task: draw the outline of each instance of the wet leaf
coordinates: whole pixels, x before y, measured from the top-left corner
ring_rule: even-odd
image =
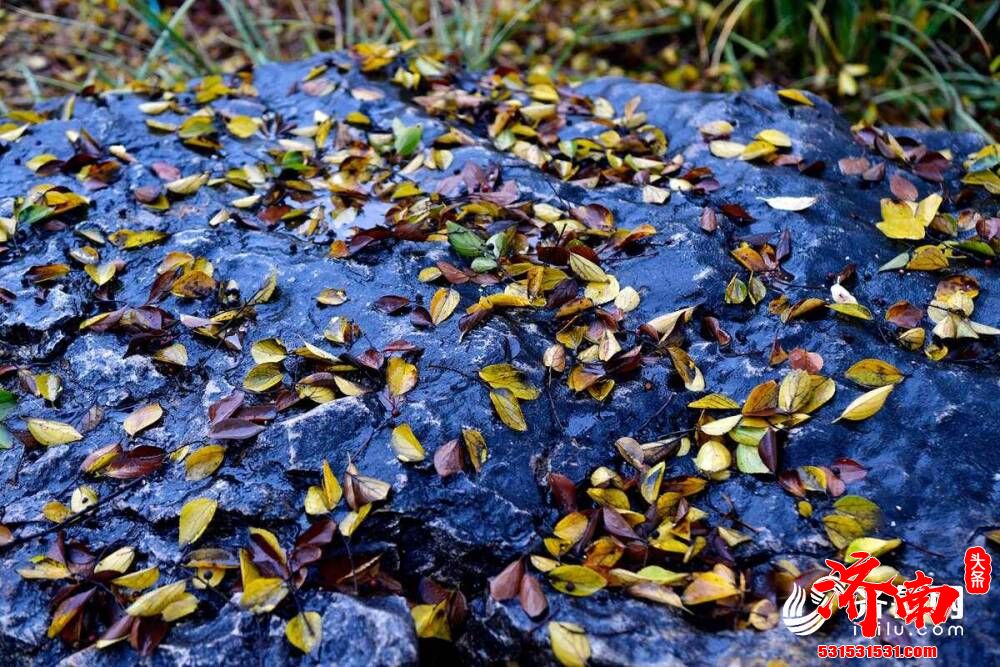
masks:
[[[399,357],[391,357],[388,361],[386,378],[389,391],[393,396],[402,396],[411,390],[416,384],[418,380],[418,371],[416,366]]]
[[[577,565],[560,565],[547,573],[552,586],[561,592],[578,597],[586,597],[604,588],[607,584],[606,579],[592,569]]]
[[[814,103],[807,97],[803,91],[796,89],[785,88],[787,89],[780,89],[776,92],[782,100],[806,106],[814,106]]]
[[[792,197],[784,196],[779,197],[764,198],[764,201],[772,208],[777,210],[797,212],[810,208],[818,201],[818,197],[808,196]]]
[[[412,607],[410,611],[413,618],[417,636],[423,638],[433,638],[451,641],[451,631],[448,618],[447,598],[435,604],[423,604]]]
[[[195,481],[207,478],[218,469],[224,459],[225,447],[218,445],[207,445],[190,453],[185,459],[185,479]]]
[[[124,429],[128,435],[133,436],[156,423],[163,416],[163,411],[159,403],[151,403],[140,408],[129,415],[125,420],[123,424]]]
[[[456,290],[448,288],[439,288],[431,299],[430,310],[431,319],[434,325],[438,325],[449,318],[460,302],[460,295]]]
[[[285,636],[290,643],[304,653],[308,654],[313,652],[322,639],[322,618],[320,614],[314,611],[307,611],[299,613],[287,622],[285,629]]]
[[[728,598],[740,594],[738,590],[731,581],[715,572],[711,571],[696,574],[691,582],[685,589],[682,595],[682,600],[685,605],[691,606]]]
[[[524,416],[517,398],[508,389],[497,389],[499,390],[490,391],[489,395],[494,408],[501,421],[510,428],[517,431],[527,431],[528,428]]]
[[[193,543],[202,535],[214,516],[218,505],[217,500],[206,498],[196,498],[184,504],[181,510],[179,518],[179,533],[178,540],[179,546],[183,547]]]
[[[29,431],[36,441],[43,446],[52,446],[68,444],[82,440],[83,436],[68,424],[50,420],[31,418],[25,420]]]
[[[564,667],[585,667],[591,656],[591,649],[589,640],[586,635],[584,628],[574,623],[553,621],[547,625],[552,651],[557,661]]]
[[[840,416],[834,421],[845,420],[858,421],[866,419],[877,413],[883,406],[889,394],[895,386],[894,384],[889,384],[869,391],[857,398],[848,405]]]
[[[886,362],[872,358],[868,358],[853,364],[845,373],[847,378],[865,387],[880,387],[901,382],[904,376],[897,368]]]
[[[423,461],[426,456],[425,450],[414,434],[408,424],[402,424],[393,429],[390,443],[393,450],[399,460],[405,463],[413,463]]]
[[[318,515],[325,514],[333,510],[339,502],[342,496],[342,489],[327,461],[324,460],[321,469],[322,477],[320,486],[309,486],[305,502],[305,511],[311,515]]]

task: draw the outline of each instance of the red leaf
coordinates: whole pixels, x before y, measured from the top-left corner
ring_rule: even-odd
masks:
[[[463,467],[462,449],[457,439],[453,439],[440,446],[435,452],[433,459],[435,469],[442,478],[462,471]]]
[[[209,431],[209,437],[217,439],[236,440],[242,440],[251,438],[263,431],[265,427],[243,419],[222,419],[212,425]]]
[[[522,608],[529,617],[536,618],[543,616],[547,612],[548,606],[546,597],[537,579],[531,575],[526,573],[521,577],[519,596],[519,600]]]
[[[525,574],[523,560],[518,558],[501,571],[498,575],[489,579],[490,596],[497,601],[502,601],[511,599],[518,595],[520,589],[522,584],[522,579]]]
[[[376,309],[385,314],[397,314],[408,307],[410,304],[410,299],[404,296],[392,295],[389,295],[378,298],[373,304]]]
[[[894,173],[890,179],[890,190],[897,199],[913,202],[917,200],[919,196],[919,192],[915,186],[903,176],[898,173]]]

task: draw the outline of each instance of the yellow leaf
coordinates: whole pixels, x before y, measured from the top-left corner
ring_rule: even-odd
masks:
[[[155,584],[159,577],[159,572],[158,567],[154,566],[112,579],[112,584],[133,590],[144,590]]]
[[[845,373],[847,378],[865,387],[879,387],[899,383],[905,377],[896,367],[884,361],[872,358],[868,358],[854,364]]]
[[[332,288],[324,288],[317,297],[317,302],[324,305],[332,306],[341,305],[347,301],[347,295],[345,290]],[[432,267],[436,271],[436,267]]]
[[[733,416],[717,419],[711,422],[702,425],[698,428],[704,433],[711,436],[719,436],[724,435],[736,427],[744,417],[741,415],[733,415]]]
[[[761,140],[755,140],[746,146],[739,158],[746,161],[751,161],[759,158],[768,156],[777,152],[777,147],[769,142]]]
[[[170,603],[163,611],[161,615],[162,619],[168,623],[188,615],[196,611],[198,604],[198,598],[189,593],[185,593],[176,600]]]
[[[807,106],[814,106],[814,103],[807,97],[803,91],[796,89],[779,89],[777,92],[778,96],[783,100]]]
[[[651,327],[660,335],[661,339],[669,336],[674,330],[679,323],[684,323],[689,322],[697,306],[692,306],[657,317],[646,323]]]
[[[800,369],[796,369],[789,372],[783,379],[779,388],[778,399],[778,409],[787,414],[798,412],[806,405],[813,392],[813,385],[807,372]]]
[[[227,130],[236,137],[243,139],[249,138],[256,133],[260,126],[261,122],[259,119],[250,117],[245,115],[236,115],[229,119],[226,125]]]
[[[109,282],[115,276],[117,269],[115,262],[107,262],[99,265],[85,265],[84,270],[87,274],[98,286],[102,286]]]
[[[214,444],[199,448],[185,458],[185,479],[193,481],[205,479],[217,470],[224,458],[225,446]]]
[[[834,421],[838,421],[844,419],[854,421],[858,421],[866,419],[877,413],[883,406],[889,394],[894,388],[894,384],[890,384],[874,389],[862,395],[850,403],[840,416]]]
[[[372,504],[368,503],[357,510],[350,512],[342,518],[338,526],[340,533],[345,537],[350,537],[358,528],[367,517],[372,509]]]
[[[188,357],[186,349],[184,345],[180,343],[175,343],[153,353],[152,358],[156,361],[181,367],[187,366],[188,361]]]
[[[240,605],[252,613],[266,613],[271,611],[285,598],[289,591],[284,579],[273,577],[259,577],[244,583],[244,589],[240,599]]]
[[[137,231],[126,229],[121,229],[109,235],[109,239],[115,244],[127,250],[139,248],[162,241],[168,237],[167,233],[160,231],[153,230]]]
[[[735,129],[733,125],[727,121],[722,120],[708,122],[702,125],[698,128],[700,133],[709,136],[729,136]]]
[[[205,173],[185,177],[166,183],[165,187],[169,192],[180,195],[190,195],[196,193],[209,179],[209,175]]]
[[[527,431],[527,425],[518,401],[516,397],[507,389],[499,389],[494,391],[490,391],[490,398],[496,412],[500,419],[511,429],[522,432]]]
[[[388,360],[387,373],[387,383],[389,391],[394,396],[401,396],[410,391],[416,384],[418,380],[418,370],[416,366],[399,357],[392,357]]]
[[[282,367],[279,363],[271,362],[259,364],[250,369],[243,381],[243,387],[249,391],[256,392],[265,392],[282,383],[284,379],[284,372]]]
[[[153,590],[139,597],[125,610],[128,615],[136,617],[143,617],[158,616],[171,604],[182,598],[185,594],[186,588],[186,581],[182,580]]]
[[[603,283],[608,281],[608,276],[598,265],[586,258],[576,253],[570,253],[569,258],[569,265],[572,271],[582,279],[587,282],[594,282]]]
[[[694,463],[697,468],[703,472],[710,474],[718,473],[729,468],[732,462],[732,456],[728,448],[720,442],[714,440],[710,440],[701,446],[695,458]]]
[[[129,415],[124,421],[123,427],[128,435],[133,436],[157,422],[162,417],[163,413],[161,406],[157,403],[151,403],[140,408]]]
[[[305,611],[298,614],[288,621],[285,628],[285,635],[289,642],[304,653],[308,654],[312,652],[322,639],[322,617],[317,611]]]
[[[218,505],[216,500],[205,498],[197,498],[185,503],[180,512],[178,543],[181,547],[194,543],[203,533],[213,518]]]
[[[124,573],[131,565],[135,557],[135,550],[131,547],[126,546],[117,550],[100,560],[94,568],[94,573],[109,572]]]
[[[696,392],[705,390],[705,384],[703,376],[701,372],[693,360],[686,351],[678,347],[670,346],[668,352],[671,358],[676,371],[678,372],[687,390]]]
[[[413,433],[411,427],[407,424],[402,424],[393,429],[391,437],[391,446],[397,457],[401,461],[405,463],[412,463],[424,460],[426,455],[424,449],[419,441]]]
[[[949,264],[948,257],[940,246],[926,245],[916,248],[911,259],[910,258],[905,268],[912,270],[931,271],[935,271],[948,268]]]
[[[909,202],[894,202],[889,199],[881,199],[881,208],[883,219],[875,225],[887,238],[898,239],[919,240],[924,238],[926,223],[916,216],[916,206]]]
[[[29,431],[36,441],[43,446],[52,446],[68,444],[82,440],[82,435],[74,428],[68,424],[50,420],[30,418],[25,421]]]
[[[682,600],[685,605],[695,605],[731,597],[739,594],[739,590],[728,579],[713,571],[696,574],[693,580],[683,592]]]
[[[305,507],[307,513],[313,515],[325,514],[332,511],[342,497],[342,489],[327,461],[324,460],[322,466],[322,477],[321,486],[310,486],[307,492]]]
[[[479,372],[479,377],[494,389],[507,389],[516,399],[533,400],[539,396],[539,391],[525,382],[521,373],[510,364],[502,363],[484,367]]]
[[[746,148],[745,144],[727,140],[714,140],[709,143],[709,150],[715,156],[724,159],[732,159],[740,156]]]
[[[410,609],[418,637],[425,638],[434,638],[451,641],[451,634],[448,619],[447,598],[433,605],[427,604],[417,605]]]
[[[718,393],[713,393],[702,397],[688,404],[688,407],[694,409],[737,409],[741,406],[729,397]]]
[[[872,320],[873,318],[869,309],[862,305],[855,303],[834,303],[827,306],[830,310],[852,317],[864,320]]]
[[[272,298],[276,290],[278,281],[277,269],[272,269],[264,283],[250,299],[247,305],[257,305],[269,302]]]
[[[283,361],[287,355],[287,350],[281,341],[276,338],[269,338],[255,342],[251,348],[251,355],[257,364],[276,363]]]
[[[444,321],[454,312],[460,301],[460,295],[456,290],[442,287],[436,291],[431,300],[429,312],[433,323],[437,325]]]
[[[41,373],[34,377],[38,395],[51,402],[55,402],[60,394],[62,390],[61,380],[59,376],[51,373]]]
[[[564,667],[585,667],[591,656],[591,647],[583,627],[573,623],[553,621],[548,624],[548,630],[552,651],[557,661]]]
[[[666,461],[661,461],[643,474],[640,490],[641,494],[646,501],[651,504],[655,504],[658,497],[661,483],[665,473]]]
[[[854,540],[844,549],[845,553],[845,563],[850,564],[858,559],[850,555],[856,552],[864,552],[876,557],[888,552],[896,548],[902,544],[901,540],[897,538],[886,540],[870,537],[863,537]]]
[[[582,597],[589,596],[608,585],[606,579],[598,573],[590,568],[578,565],[561,565],[547,572],[553,587],[562,592],[573,596]]]
[[[755,139],[771,144],[774,146],[784,148],[790,148],[792,144],[791,140],[788,135],[776,129],[766,129],[759,132],[755,137]]]

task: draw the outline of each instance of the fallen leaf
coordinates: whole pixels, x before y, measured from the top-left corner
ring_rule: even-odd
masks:
[[[181,547],[194,543],[203,533],[213,518],[218,506],[217,501],[209,498],[196,498],[184,504],[181,510],[179,520],[179,531],[178,542]]]
[[[833,421],[845,420],[858,421],[866,419],[877,413],[883,406],[889,394],[895,386],[894,384],[890,384],[874,389],[862,395],[850,403],[839,417]]]
[[[551,648],[556,659],[564,667],[585,667],[591,656],[591,650],[590,643],[583,627],[574,623],[553,621],[548,624],[548,630]]]
[[[818,197],[808,196],[801,196],[797,197],[785,196],[778,196],[780,197],[762,198],[771,208],[778,210],[795,212],[805,210],[812,206],[818,201]]]
[[[124,429],[129,436],[133,436],[157,422],[163,416],[163,411],[159,403],[151,403],[140,408],[129,415],[124,421],[123,425]]]

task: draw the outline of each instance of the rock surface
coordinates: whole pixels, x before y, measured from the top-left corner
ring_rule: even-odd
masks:
[[[392,483],[392,497],[367,520],[355,549],[384,548],[408,592],[422,575],[463,590],[471,613],[452,650],[422,641],[420,657],[426,662],[439,651],[465,662],[551,664],[545,624],[530,620],[517,605],[490,600],[485,580],[522,554],[537,553],[559,515],[547,495],[546,478],[553,471],[581,482],[598,466],[623,467],[613,443],[625,434],[643,441],[691,426],[690,400],[667,361],[642,367],[638,378],[618,384],[605,404],[571,393],[563,381],[551,383],[551,396],[522,404],[530,431],[516,434],[497,419],[481,384],[444,366],[472,373],[488,364],[511,361],[539,388],[547,383],[540,360],[555,331],[549,312],[524,312],[490,319],[458,342],[457,315],[438,328],[420,329],[370,306],[378,297],[397,293],[428,302],[436,287],[417,282],[418,271],[440,259],[459,263],[445,242],[394,241],[336,261],[327,256],[330,240],[348,238],[346,228],[308,239],[290,232],[230,223],[210,228],[208,219],[242,192],[230,186],[205,187],[159,215],[136,205],[129,190],[154,180],[146,166],[159,161],[214,175],[261,158],[271,143],[258,136],[242,142],[224,134],[222,151],[206,156],[149,132],[136,94],[79,100],[72,120],[38,123],[0,155],[0,217],[38,181],[81,187],[72,176],[35,177],[24,165],[38,153],[66,154],[66,131],[85,129],[104,145],[121,144],[136,159],[111,186],[94,191],[87,215],[75,228],[163,230],[171,235],[166,243],[118,253],[128,264],[114,297],[119,304],[142,305],[165,253],[179,249],[211,260],[218,278],[237,282],[245,298],[276,270],[278,296],[258,309],[241,354],[221,349],[177,325],[191,359],[187,370],[168,376],[144,354],[127,355],[128,338],[112,333],[80,332],[79,322],[113,306],[93,300],[94,285],[78,266],[43,296],[22,277],[34,265],[69,261],[67,251],[83,244],[72,232],[23,229],[0,261],[0,285],[17,296],[0,310],[0,364],[60,374],[65,389],[55,406],[20,390],[12,373],[2,380],[20,399],[8,423],[16,432],[25,417],[45,417],[79,425],[90,408],[100,406],[105,416],[81,441],[64,447],[0,452],[0,521],[19,537],[46,527],[40,508],[52,498],[65,502],[84,479],[77,471],[86,453],[124,438],[120,423],[137,405],[158,400],[167,416],[139,439],[165,448],[206,441],[206,407],[238,388],[254,362],[246,352],[253,341],[279,336],[292,348],[305,341],[328,348],[321,334],[332,314],[351,318],[366,334],[351,353],[405,339],[422,349],[419,381],[396,419],[373,393],[284,411],[254,440],[236,444],[215,476],[192,483],[178,464],[114,499],[102,512],[66,530],[93,545],[132,544],[152,562],[179,563],[176,516],[185,500],[202,495],[219,500],[220,514],[202,542],[231,549],[243,544],[247,526],[266,526],[288,544],[305,524],[301,500],[326,458],[340,477],[350,456],[362,472]],[[584,187],[561,181],[491,146],[483,126],[464,126],[476,143],[455,148],[448,172],[419,169],[408,176],[426,190],[469,162],[500,167],[502,181],[516,183],[519,201],[605,205],[621,227],[651,224],[657,233],[641,253],[614,257],[607,270],[643,295],[632,324],[697,303],[734,337],[728,348],[692,330],[690,349],[710,389],[741,399],[755,384],[779,375],[767,362],[773,339],[817,353],[842,389],[821,414],[789,435],[781,466],[825,465],[842,456],[861,462],[870,474],[849,490],[877,501],[885,515],[885,536],[903,538],[905,547],[884,559],[906,573],[921,568],[945,583],[961,582],[964,551],[1000,520],[1000,451],[995,447],[1000,384],[995,343],[984,336],[982,359],[935,361],[887,342],[881,312],[895,300],[927,305],[939,277],[929,273],[876,270],[903,249],[874,229],[894,163],[881,183],[864,183],[837,170],[837,160],[871,153],[855,142],[847,122],[826,104],[789,107],[767,88],[731,95],[683,93],[617,79],[599,79],[577,88],[579,95],[607,98],[618,111],[633,97],[688,165],[710,166],[721,187],[708,195],[675,192],[664,205],[644,203],[641,187],[625,184]],[[418,643],[403,600],[315,592],[308,602],[323,615],[324,641],[317,654],[305,659],[282,641],[283,621],[208,602],[172,630],[149,664],[282,663],[361,665],[415,663]],[[812,637],[796,638],[781,627],[766,632],[710,629],[690,622],[677,610],[606,591],[581,600],[549,590],[550,617],[586,627],[596,664],[763,664],[767,658],[809,663],[817,643],[856,643],[845,620]],[[783,324],[765,309],[724,304],[725,285],[739,268],[728,253],[741,237],[791,230],[794,250],[782,267],[792,275],[791,299],[827,295],[828,277],[852,262],[858,266],[852,294],[876,312],[876,323],[832,317]],[[309,126],[317,109],[337,118],[362,110],[376,127],[389,129],[394,118],[422,124],[424,146],[447,129],[447,122],[429,116],[395,86],[357,72],[325,74],[336,88],[321,96],[292,90],[319,60],[261,67],[254,74],[254,115],[279,114],[286,122]],[[696,503],[715,510],[731,505],[754,539],[735,553],[750,565],[790,558],[804,568],[835,555],[817,522],[803,520],[773,477],[736,474]],[[18,664],[121,664],[133,660],[127,647],[77,652],[45,637],[52,585],[20,579],[15,570],[46,549],[49,538],[0,550],[0,651]],[[491,456],[480,473],[439,478],[428,462],[404,467],[392,453],[387,425],[407,421],[430,453],[468,426],[483,431]],[[713,157],[697,128],[724,118],[745,142],[762,128],[777,128],[793,138],[795,153],[827,165],[820,173]],[[830,422],[857,394],[843,378],[844,369],[866,356],[887,360],[907,374],[877,418],[856,423]],[[950,665],[977,655],[1000,661],[999,608],[987,598],[965,598],[964,637],[934,640]],[[980,281],[975,320],[1000,325],[1000,298],[991,266],[962,269]],[[960,160],[982,146],[974,136],[900,131]],[[755,220],[739,227],[721,217],[714,235],[698,229],[701,210],[739,203]],[[799,213],[771,210],[761,197],[815,195],[819,203]],[[173,313],[210,316],[212,304],[170,297],[162,306]],[[388,207],[373,198],[351,224],[364,228],[381,223]],[[961,171],[956,163],[941,186],[915,179],[921,197],[940,190],[954,194]],[[344,288],[350,300],[335,308],[317,308],[315,295],[326,287]],[[980,192],[970,205],[996,216],[997,201]],[[489,289],[459,285],[463,309]],[[250,101],[218,99],[213,107],[243,111]],[[584,120],[562,129],[566,137],[593,132]],[[103,498],[124,482],[92,479]],[[381,100],[361,100],[351,94],[361,88],[381,91]]]

